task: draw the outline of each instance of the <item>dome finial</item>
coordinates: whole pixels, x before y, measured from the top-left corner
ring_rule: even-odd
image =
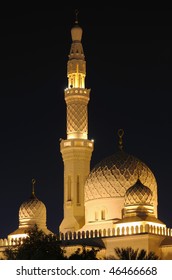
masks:
[[[123,148],[123,140],[124,130],[122,129],[118,129],[119,143],[119,149],[122,150]]]
[[[75,24],[78,24],[78,18],[79,10],[77,9],[75,9]]]
[[[32,182],[32,196],[35,196],[35,185],[36,181],[33,177]]]

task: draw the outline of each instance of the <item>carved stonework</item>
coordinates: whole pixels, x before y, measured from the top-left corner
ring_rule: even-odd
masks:
[[[138,204],[140,205],[147,204],[151,205],[153,203],[152,200],[153,196],[152,192],[149,188],[145,186],[139,181],[135,183],[136,184],[128,189],[125,196],[125,205],[131,205]]]
[[[106,158],[96,165],[91,172],[86,182],[85,189],[85,201],[87,201],[101,198],[114,197],[124,197],[127,190],[136,183],[139,177],[142,184],[150,188],[153,194],[153,200],[157,202],[157,185],[156,180],[153,174],[149,168],[140,160],[133,156],[128,154],[123,151],[120,151],[115,154],[111,156]]]
[[[35,197],[36,198],[31,198],[22,204],[19,210],[19,220],[26,219],[26,218],[29,219],[35,218],[39,220],[40,219],[44,218],[46,221],[46,208],[43,202],[42,202]]]
[[[87,117],[87,106],[81,102],[71,102],[67,107],[67,134],[69,134],[77,132],[84,133],[84,134],[87,133],[87,128],[88,124]]]

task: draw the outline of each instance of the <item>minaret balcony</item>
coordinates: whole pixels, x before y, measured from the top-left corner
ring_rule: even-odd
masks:
[[[71,140],[67,139],[69,140],[61,140],[60,144],[60,148],[63,149],[69,147],[69,148],[74,147],[85,147],[93,149],[94,145],[94,140],[77,139],[69,139]]]
[[[73,97],[75,96],[80,97],[84,97],[84,96],[88,98],[89,98],[90,90],[90,89],[73,88],[69,89],[70,88],[66,88],[65,91],[65,98],[69,97]]]

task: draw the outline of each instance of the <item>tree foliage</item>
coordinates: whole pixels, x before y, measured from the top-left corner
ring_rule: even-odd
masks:
[[[27,237],[19,244],[15,246],[12,246],[5,250],[4,254],[6,259],[11,260],[51,260],[66,259],[64,249],[62,249],[60,245],[61,245],[59,240],[57,236],[52,234],[47,235],[35,225],[28,233],[28,237]]]
[[[130,247],[124,248],[120,248],[118,247],[114,249],[117,257],[116,259],[121,260],[158,260],[159,258],[155,253],[151,251],[148,253],[143,249],[139,250],[139,249],[134,250],[134,249]]]
[[[98,258],[97,259],[97,254],[99,250],[99,249],[92,248],[90,249],[86,249],[86,248],[84,245],[81,250],[81,248],[78,248],[75,252],[70,255],[68,259],[73,260],[97,260]]]
[[[58,238],[55,234],[46,235],[43,231],[38,229],[37,225],[36,225],[29,231],[28,232],[28,237],[25,238],[22,242],[15,246],[14,245],[7,248],[4,253],[5,259],[10,260],[62,260],[66,259],[73,260],[93,260],[97,259],[96,255],[99,250],[93,248],[91,249],[86,249],[86,247],[82,245],[82,248],[78,248],[75,252],[68,257],[65,255],[65,251],[62,247],[62,245]]]

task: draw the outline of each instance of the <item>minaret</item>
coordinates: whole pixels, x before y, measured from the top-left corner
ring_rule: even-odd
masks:
[[[94,142],[88,139],[88,112],[87,108],[90,96],[90,89],[85,88],[86,66],[86,62],[81,41],[82,39],[82,28],[78,25],[77,12],[76,14],[76,19],[74,27],[71,30],[72,42],[67,67],[68,87],[64,92],[65,100],[67,108],[67,139],[60,142],[60,149],[62,154],[64,165],[64,217],[60,227],[60,232],[76,231],[80,229],[85,223],[84,191],[85,182],[90,171],[90,162],[94,146]]]

